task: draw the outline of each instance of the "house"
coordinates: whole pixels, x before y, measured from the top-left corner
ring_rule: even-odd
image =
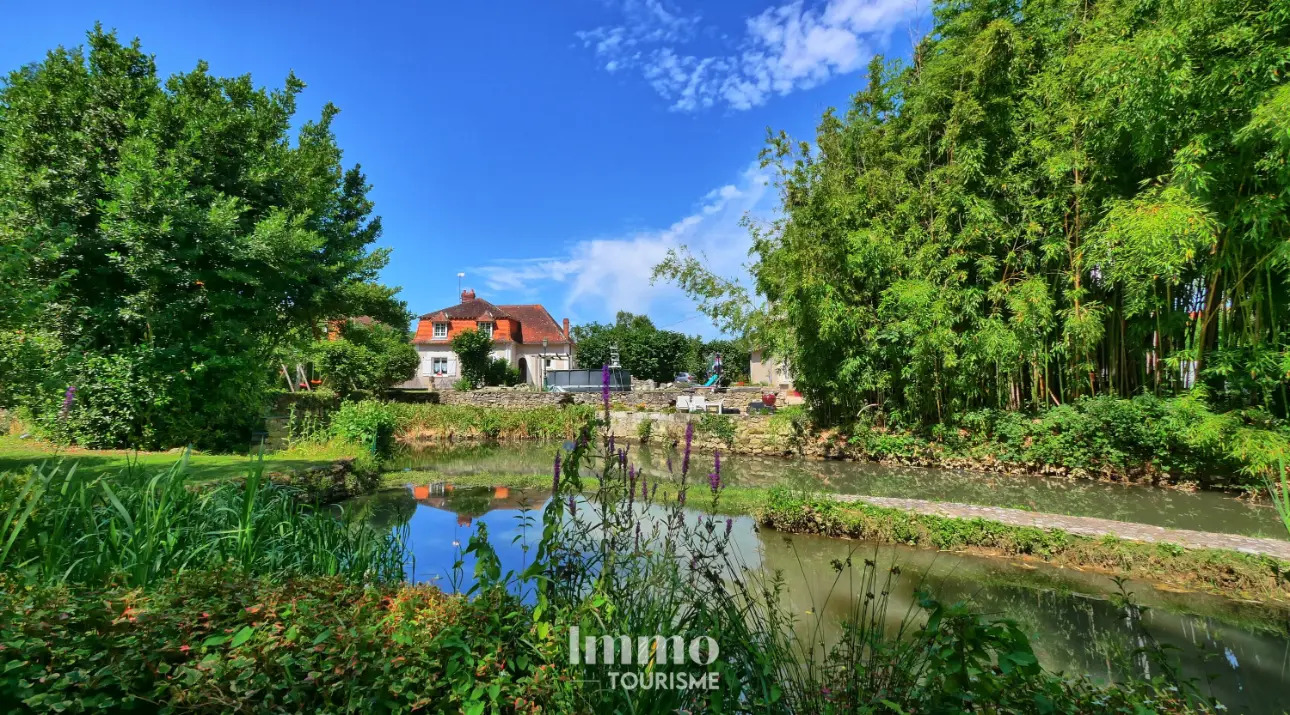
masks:
[[[517,305],[495,305],[476,296],[473,289],[462,291],[459,304],[420,316],[413,342],[421,360],[417,375],[401,388],[446,389],[461,378],[458,360],[451,347],[452,338],[466,330],[476,329],[490,335],[493,340],[493,359],[504,359],[519,371],[523,382],[534,385],[542,385],[547,370],[568,369],[572,366],[572,346],[569,336],[569,320],[559,324],[541,304]]]
[[[793,378],[785,360],[773,360],[762,350],[758,349],[751,351],[749,375],[750,381],[755,384],[764,384],[774,387],[792,388]]]

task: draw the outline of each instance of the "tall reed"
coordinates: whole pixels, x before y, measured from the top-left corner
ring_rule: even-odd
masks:
[[[134,465],[115,475],[88,478],[78,472],[74,463],[43,463],[24,472],[0,474],[0,503],[6,504],[0,523],[0,568],[42,581],[143,586],[185,570],[231,566],[251,574],[341,575],[355,580],[389,582],[403,577],[404,550],[398,534],[378,533],[331,510],[302,502],[299,492],[267,481],[260,462],[250,464],[246,479],[205,487],[187,482],[187,454],[168,469],[150,473]]]

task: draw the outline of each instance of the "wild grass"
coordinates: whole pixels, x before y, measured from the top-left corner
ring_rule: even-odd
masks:
[[[0,568],[38,581],[147,586],[177,573],[198,569],[233,568],[247,574],[339,575],[358,580],[384,581],[403,578],[403,555],[398,538],[343,521],[328,509],[303,503],[299,491],[270,483],[259,464],[248,471],[245,479],[200,487],[189,482],[186,456],[162,471],[130,468],[110,476],[83,472],[74,464],[42,464],[25,471],[0,474]]]

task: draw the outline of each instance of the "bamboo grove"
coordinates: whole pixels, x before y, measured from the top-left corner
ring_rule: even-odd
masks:
[[[905,63],[872,62],[867,86],[845,112],[826,112],[813,144],[797,143],[782,133],[772,134],[762,162],[778,170],[783,219],[754,229],[754,278],[784,330],[799,387],[825,412],[845,418],[870,408],[907,422],[944,422],[975,408],[1038,409],[1093,395],[1174,394],[1197,387],[1217,407],[1286,415],[1290,308],[1287,297],[1290,124],[1290,3],[1285,0],[967,0],[936,4],[934,29]]]

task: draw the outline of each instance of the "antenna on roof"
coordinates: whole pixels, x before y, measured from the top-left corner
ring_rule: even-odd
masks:
[[[462,287],[462,280],[466,274],[463,272],[458,272],[457,274],[459,286],[458,289],[458,295],[462,294],[461,293]]]

